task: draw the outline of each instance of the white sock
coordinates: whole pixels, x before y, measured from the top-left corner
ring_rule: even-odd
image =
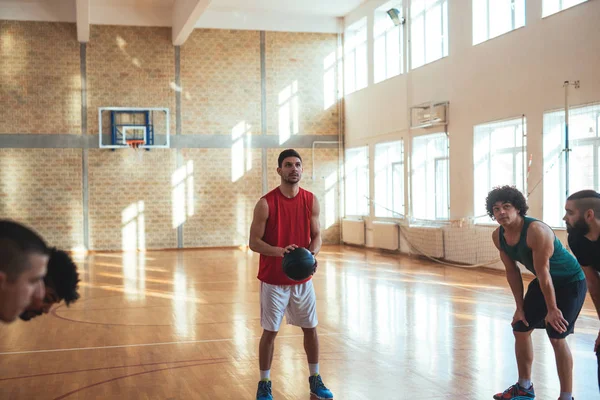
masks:
[[[521,387],[525,389],[529,389],[532,385],[532,384],[531,380],[519,378],[518,383]]]
[[[260,377],[261,381],[264,380],[270,380],[270,370],[265,370],[267,371],[260,370]]]
[[[308,365],[309,365],[310,376],[318,375],[319,373],[319,363],[313,364],[309,363]]]
[[[561,392],[559,399],[560,400],[572,400],[572,393],[565,392]]]

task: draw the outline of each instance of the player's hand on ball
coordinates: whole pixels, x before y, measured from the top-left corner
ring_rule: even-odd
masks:
[[[318,262],[315,257],[315,262],[314,266],[313,275],[315,274],[318,266]],[[314,251],[310,251],[313,256],[315,256],[315,252]]]
[[[285,256],[285,254],[287,254],[297,248],[299,247],[295,244],[291,244],[283,248],[282,249],[282,253],[281,257]]]
[[[562,313],[559,308],[554,309],[549,311],[546,317],[546,323],[551,325],[558,333],[562,333],[566,332],[569,324],[564,318]]]

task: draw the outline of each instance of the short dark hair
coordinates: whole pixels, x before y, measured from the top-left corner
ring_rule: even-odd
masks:
[[[0,220],[0,271],[5,273],[10,281],[16,280],[21,273],[28,269],[27,258],[30,254],[35,254],[46,255],[50,252],[43,238],[31,229],[19,223],[9,220]]]
[[[597,192],[593,190],[581,190],[570,195],[567,199],[568,200],[578,200],[591,198],[595,198],[600,199],[600,193]]]
[[[284,160],[289,157],[296,157],[300,159],[301,162],[303,160],[302,159],[300,155],[296,150],[292,149],[288,149],[281,152],[278,158],[278,167],[281,168]]]
[[[579,211],[585,213],[588,209],[594,211],[594,215],[596,219],[600,219],[600,193],[593,190],[583,190],[574,193],[570,195],[567,199],[567,201],[574,201],[576,206]]]
[[[486,209],[490,218],[494,219],[493,208],[495,203],[499,202],[512,204],[515,208],[519,210],[519,214],[523,217],[525,216],[529,208],[523,194],[514,186],[505,185],[500,187],[496,187],[488,193],[486,200]]]
[[[64,300],[67,305],[77,300],[80,296],[78,292],[78,283],[80,280],[76,265],[70,256],[64,251],[53,248],[50,251],[50,257],[47,268],[47,274],[44,279],[45,285],[53,288],[57,294],[58,298]]]

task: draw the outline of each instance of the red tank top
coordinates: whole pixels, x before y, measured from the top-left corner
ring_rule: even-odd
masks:
[[[308,248],[311,240],[310,220],[311,220],[314,197],[312,193],[301,188],[294,198],[286,198],[277,187],[262,197],[268,202],[269,214],[266,224],[263,241],[272,246],[285,247],[291,244],[295,244],[300,247]],[[261,254],[258,279],[266,283],[274,285],[295,285],[309,281],[311,277],[301,282],[291,280],[284,273],[282,267],[282,257],[275,257],[265,256]]]

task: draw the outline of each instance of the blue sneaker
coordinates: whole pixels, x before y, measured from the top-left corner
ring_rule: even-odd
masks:
[[[319,374],[317,374],[309,377],[310,390],[311,394],[315,396],[319,399],[333,399],[333,395],[331,391],[325,386]]]
[[[533,388],[533,384],[529,389],[522,388],[517,382],[504,391],[493,396],[494,400],[526,400],[535,398],[535,393]]]
[[[273,400],[273,398],[271,388],[271,381],[269,380],[261,380],[258,384],[258,388],[257,393],[256,400]]]

